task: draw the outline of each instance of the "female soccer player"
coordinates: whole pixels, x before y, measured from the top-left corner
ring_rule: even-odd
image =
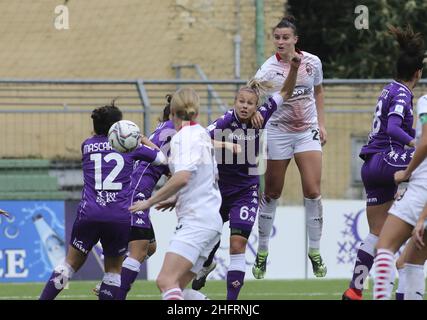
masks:
[[[408,27],[405,31],[391,26],[390,31],[399,43],[401,52],[396,64],[397,73],[396,79],[384,88],[378,100],[368,144],[361,148],[360,156],[364,161],[361,171],[362,179],[367,196],[367,206],[366,210],[370,233],[363,241],[358,251],[352,279],[349,287],[343,295],[343,299],[358,300],[362,298],[363,284],[372,266],[375,254],[375,249],[380,233],[398,187],[394,183],[393,176],[396,171],[406,168],[414,152],[415,131],[412,127],[413,123],[413,107],[412,103],[413,95],[412,91],[421,76],[423,65],[424,44],[421,34],[416,34]]]
[[[321,60],[316,56],[307,52],[298,50],[295,46],[298,40],[297,30],[294,18],[289,16],[282,19],[273,30],[273,42],[276,48],[277,52],[262,65],[254,77],[261,80],[272,81],[275,85],[272,91],[278,91],[289,72],[291,58],[297,54],[301,59],[301,66],[298,70],[296,85],[292,98],[285,101],[272,116],[267,124],[266,129],[268,134],[267,143],[267,167],[265,175],[265,191],[261,200],[259,219],[259,240],[257,256],[252,271],[255,278],[261,279],[265,276],[268,251],[268,245],[276,211],[277,201],[283,190],[285,174],[291,159],[294,158],[299,170],[301,177],[309,241],[309,257],[316,277],[325,277],[327,270],[319,251],[323,220],[320,188],[322,159],[322,151],[321,146],[326,143],[327,135],[325,127],[323,106],[324,102],[322,82],[323,76]]]
[[[199,105],[199,97],[193,89],[187,88],[182,88],[173,94],[171,102],[171,114],[175,129],[178,131],[170,142],[170,151],[169,166],[172,176],[166,184],[148,199],[135,202],[130,208],[131,212],[143,211],[160,202],[168,199],[176,194],[177,200],[175,209],[178,219],[175,233],[171,240],[160,272],[156,281],[164,300],[183,300],[183,290],[199,271],[211,251],[220,238],[222,226],[222,220],[219,212],[221,200],[217,179],[218,172],[211,140],[205,128],[194,122],[198,115]]]
[[[208,127],[211,138],[217,141],[227,140],[242,147],[243,155],[226,154],[230,151],[220,152],[218,160],[219,180],[219,185],[222,198],[222,203],[220,211],[223,221],[230,221],[230,262],[227,275],[227,300],[236,300],[243,285],[246,267],[245,253],[247,244],[258,210],[258,200],[259,178],[255,160],[259,152],[259,138],[261,134],[260,129],[254,129],[251,123],[251,119],[256,112],[261,100],[261,93],[270,88],[269,83],[261,83],[252,79],[247,86],[240,88],[235,98],[234,108],[225,114]],[[289,74],[280,91],[269,97],[268,101],[258,108],[264,120],[263,128],[271,116],[284,101],[290,98],[294,89],[298,70],[301,60],[296,56],[291,62],[291,68]],[[204,286],[207,275],[214,269],[215,264],[212,260],[215,252],[213,252],[205,263],[204,268],[193,281],[192,288],[197,290]],[[218,243],[214,251],[219,247]]]
[[[374,282],[374,299],[390,299],[392,288],[390,284],[393,280],[394,254],[410,236],[415,226],[415,235],[420,233],[420,225],[425,228],[425,217],[426,213],[424,209],[427,203],[427,94],[419,99],[417,106],[418,117],[417,128],[417,146],[413,157],[405,170],[397,171],[394,175],[396,184],[409,180],[408,188],[402,197],[393,203],[380,234],[377,246],[377,251],[374,262],[375,277]],[[426,251],[417,253],[414,247],[420,240],[415,237],[415,242],[410,241],[405,249],[406,253],[405,276],[406,280],[404,298],[422,300],[425,288],[424,265]],[[418,67],[422,66],[423,55],[419,55]],[[419,77],[422,70],[418,69]]]
[[[60,293],[74,273],[78,271],[85,261],[93,246],[100,240],[103,248],[105,273],[100,289],[99,299],[116,299],[120,284],[120,275],[123,256],[126,252],[130,227],[130,215],[128,209],[130,203],[129,194],[130,178],[135,160],[141,160],[158,164],[166,164],[166,158],[162,152],[154,150],[143,145],[129,153],[123,154],[114,151],[108,141],[107,135],[111,125],[122,119],[122,112],[113,104],[95,109],[92,113],[94,135],[83,142],[81,147],[84,182],[84,186],[76,220],[73,226],[68,252],[65,261],[55,268],[40,297],[41,300],[52,300]]]
[[[129,251],[128,255],[123,262],[121,272],[121,285],[118,299],[125,299],[140,270],[141,263],[155,252],[156,248],[156,241],[153,227],[150,220],[149,209],[136,212],[131,217],[131,228],[128,247]],[[157,183],[162,175],[166,175],[170,172],[167,166],[153,166],[150,162],[140,161],[132,174],[130,190],[132,190],[132,203],[140,200],[144,200],[150,197]],[[169,147],[169,143],[171,138],[176,132],[172,121],[169,120],[171,95],[167,95],[167,104],[164,109],[161,121],[149,139],[166,154]]]

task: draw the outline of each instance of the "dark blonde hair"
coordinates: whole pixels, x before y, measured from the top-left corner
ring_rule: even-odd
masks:
[[[194,89],[190,88],[180,88],[173,94],[170,105],[171,107],[171,112],[174,112],[179,119],[185,120],[189,121],[193,119],[194,116],[198,114],[200,102],[199,103],[200,99]]]
[[[273,83],[269,81],[261,81],[257,79],[253,78],[248,81],[246,85],[240,88],[239,89],[238,93],[241,91],[245,91],[250,92],[256,95],[257,97],[257,105],[259,105],[262,100],[268,93],[273,87]],[[237,94],[236,97],[237,99]]]

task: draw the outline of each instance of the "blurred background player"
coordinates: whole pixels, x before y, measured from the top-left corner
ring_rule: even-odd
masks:
[[[259,239],[257,256],[252,271],[255,278],[260,279],[265,277],[269,241],[276,210],[277,200],[281,195],[283,189],[286,170],[292,158],[294,158],[300,173],[304,198],[304,203],[309,241],[309,249],[308,256],[312,264],[313,272],[316,277],[325,277],[327,270],[319,252],[323,221],[320,187],[322,163],[322,145],[326,143],[326,134],[323,107],[324,103],[322,82],[323,78],[322,64],[317,56],[295,48],[298,38],[294,17],[289,16],[282,19],[273,30],[273,42],[277,52],[262,65],[254,77],[261,80],[273,81],[274,87],[271,92],[278,91],[290,69],[290,61],[293,56],[298,55],[302,61],[298,73],[295,89],[292,97],[283,103],[272,116],[266,126],[267,133],[268,157],[265,178],[265,190],[261,200],[259,219]]]
[[[128,248],[129,252],[122,265],[121,276],[121,285],[118,299],[125,299],[140,270],[141,263],[156,252],[156,242],[154,230],[149,215],[149,209],[145,210],[136,212],[131,215],[131,227]],[[156,166],[144,161],[139,161],[132,174],[131,181],[132,203],[140,200],[144,200],[150,197],[157,183],[162,175],[167,175],[169,170],[167,165],[160,166]],[[171,95],[166,95],[167,104],[164,108],[162,118],[156,129],[148,139],[163,151],[164,155],[168,153],[170,139],[176,132],[172,121],[169,120]]]
[[[256,158],[259,153],[259,140],[261,133],[259,129],[254,129],[251,123],[251,119],[256,113],[261,100],[262,93],[271,88],[271,83],[261,83],[254,79],[244,87],[240,88],[235,98],[234,109],[229,111],[208,127],[211,138],[217,141],[229,138],[232,133],[233,144],[242,145],[244,161],[239,155],[232,156],[220,153],[221,162],[218,166],[219,176],[219,186],[222,198],[222,203],[220,211],[223,221],[230,221],[230,263],[227,274],[227,300],[236,300],[244,283],[246,264],[245,254],[247,242],[258,212],[258,200],[259,180],[258,169],[256,163]],[[291,61],[291,69],[280,91],[272,96],[258,109],[264,120],[262,130],[271,116],[283,102],[291,97],[294,89],[299,65],[301,61],[298,56]],[[192,288],[197,290],[204,286],[208,274],[215,266],[213,256],[220,244],[216,244],[214,252],[209,255],[209,259],[205,262],[204,267],[192,283]],[[226,161],[233,159],[232,164]]]
[[[374,261],[374,268],[375,272],[374,283],[374,300],[383,300],[390,299],[393,287],[389,284],[394,281],[394,255],[403,243],[410,237],[414,227],[416,227],[420,221],[425,228],[423,211],[427,202],[427,96],[425,95],[419,99],[417,106],[418,117],[417,126],[417,143],[414,155],[405,170],[397,171],[394,175],[396,184],[409,180],[408,186],[406,191],[402,197],[394,202],[385,221],[378,240],[377,247],[377,252]],[[409,241],[405,249],[406,253],[405,275],[406,281],[404,298],[422,300],[424,295],[425,286],[424,267],[423,267],[425,259],[419,259],[425,257],[421,252],[417,255],[414,242]],[[423,55],[421,55],[418,62],[420,63],[418,67],[422,66]],[[420,77],[421,74],[421,68],[417,72]]]
[[[170,151],[169,166],[172,176],[166,184],[148,199],[135,202],[130,208],[131,212],[135,212],[145,210],[158,203],[176,195],[176,212],[178,219],[175,233],[171,240],[161,269],[156,281],[164,300],[184,300],[183,290],[187,285],[201,269],[210,252],[220,239],[222,227],[222,221],[219,211],[221,203],[221,197],[218,185],[218,172],[212,142],[205,128],[195,122],[199,109],[199,97],[193,89],[183,87],[173,94],[171,102],[171,114],[175,129],[178,131],[170,142]]]
[[[372,266],[379,235],[386,219],[397,189],[393,179],[394,172],[406,168],[414,153],[415,133],[413,127],[413,95],[412,91],[421,77],[423,65],[424,45],[423,40],[420,34],[415,34],[409,26],[404,31],[390,26],[390,31],[399,43],[401,52],[396,63],[396,79],[384,88],[378,99],[368,143],[361,149],[360,156],[364,161],[361,171],[361,175],[367,197],[366,210],[369,228],[369,234],[363,241],[358,251],[352,279],[349,286],[343,295],[343,299],[360,300],[362,296],[363,285]],[[401,274],[400,279],[402,285],[404,278]],[[402,268],[399,273],[404,272]]]
[[[54,299],[65,286],[67,282],[80,268],[86,260],[88,254],[96,243],[100,241],[103,248],[105,272],[99,294],[99,299],[104,300],[116,299],[120,285],[120,275],[123,256],[126,252],[130,228],[130,215],[128,209],[130,203],[129,192],[130,178],[135,160],[142,160],[159,164],[165,164],[166,158],[162,153],[142,145],[130,153],[122,154],[113,150],[108,141],[107,135],[110,127],[116,122],[122,119],[122,112],[113,103],[93,110],[91,117],[93,121],[94,135],[83,142],[81,148],[84,185],[76,219],[73,226],[67,255],[64,262],[55,268],[40,297],[41,301]]]

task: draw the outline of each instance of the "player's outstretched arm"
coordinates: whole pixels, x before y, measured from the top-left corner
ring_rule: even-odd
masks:
[[[297,56],[294,56],[290,61],[290,70],[286,79],[280,91],[280,93],[285,101],[291,98],[296,84],[298,69],[301,63],[301,58]]]
[[[184,170],[175,173],[162,188],[159,189],[153,196],[146,200],[142,201],[138,201],[133,204],[129,209],[132,213],[145,210],[156,204],[169,198],[174,195],[182,188],[188,183],[191,177],[191,171]]]
[[[5,215],[3,216],[9,217],[8,211],[7,213],[5,210],[0,209],[0,215]]]

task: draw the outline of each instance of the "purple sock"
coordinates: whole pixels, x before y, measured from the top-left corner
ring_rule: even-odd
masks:
[[[99,300],[115,300],[117,296],[119,289],[119,287],[107,284],[104,282],[102,282],[99,293]]]
[[[138,272],[129,269],[124,267],[122,267],[121,272],[121,286],[117,294],[117,300],[125,300],[127,295],[130,290],[133,283],[138,275]]]
[[[227,276],[227,300],[237,300],[240,291],[244,283],[244,280],[245,272],[232,270],[234,271],[228,271]]]
[[[395,300],[404,300],[404,293],[400,293],[396,292],[395,295]]]
[[[350,288],[358,289],[362,291],[363,289],[364,283],[369,274],[369,272],[373,265],[374,257],[363,250],[359,249],[357,252],[357,256],[352,279],[350,283]]]
[[[62,274],[54,271],[51,275],[42,292],[40,296],[39,300],[52,300],[56,298],[56,297],[63,289],[65,287],[64,280],[61,280]]]

